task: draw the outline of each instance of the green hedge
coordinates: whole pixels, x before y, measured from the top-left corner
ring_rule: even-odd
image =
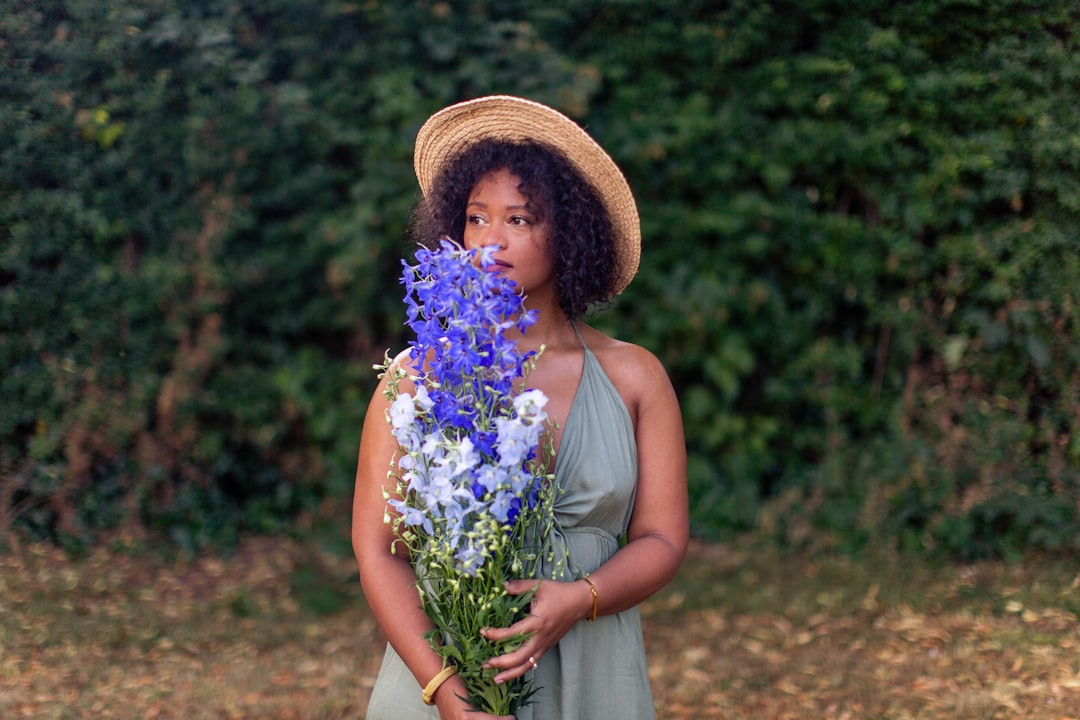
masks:
[[[397,270],[415,187],[410,152],[415,131],[430,112],[457,99],[495,92],[522,94],[556,105],[582,121],[616,157],[639,197],[646,245],[639,277],[597,325],[655,350],[672,372],[686,415],[695,532],[713,538],[754,530],[796,547],[892,546],[960,556],[1080,547],[1080,259],[1080,10],[1065,2],[545,2],[116,2],[17,2],[0,17],[0,390],[1,531],[85,544],[131,524],[160,530],[185,548],[205,547],[245,533],[287,530],[298,515],[339,516],[349,500],[360,421],[374,378],[369,365],[403,342]]]

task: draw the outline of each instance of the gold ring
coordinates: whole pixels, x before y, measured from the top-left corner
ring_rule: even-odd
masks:
[[[528,659],[534,669],[536,669],[538,665],[537,661],[533,658],[535,657],[530,656]]]

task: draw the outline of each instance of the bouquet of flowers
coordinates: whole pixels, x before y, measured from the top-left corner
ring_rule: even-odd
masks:
[[[554,482],[542,470],[551,457],[550,440],[540,445],[547,425],[546,396],[538,390],[525,390],[523,380],[535,361],[536,353],[521,353],[504,332],[514,326],[522,332],[535,321],[512,282],[489,269],[493,262],[490,251],[466,251],[444,239],[436,250],[419,249],[415,266],[403,261],[408,325],[416,333],[407,367],[387,360],[379,368],[388,380],[386,395],[391,404],[387,419],[400,448],[390,474],[397,482],[397,493],[388,493],[387,521],[394,526],[396,540],[409,550],[425,611],[438,628],[427,635],[433,649],[458,670],[475,708],[499,715],[512,714],[526,703],[534,690],[524,679],[498,685],[492,681],[496,671],[481,667],[489,658],[512,650],[527,638],[520,636],[498,644],[480,637],[482,627],[506,627],[523,617],[532,593],[509,597],[503,586],[508,579],[535,577],[552,516]],[[410,379],[414,392],[401,392],[400,382]]]

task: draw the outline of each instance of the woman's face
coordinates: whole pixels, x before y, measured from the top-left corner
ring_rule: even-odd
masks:
[[[518,189],[521,179],[504,168],[483,176],[472,189],[467,202],[463,243],[469,249],[495,245],[493,271],[501,272],[516,283],[525,294],[534,295],[543,288],[551,289],[554,285],[553,265],[548,250],[546,225]]]

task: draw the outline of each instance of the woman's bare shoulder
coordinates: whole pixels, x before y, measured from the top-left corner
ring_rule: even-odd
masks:
[[[588,326],[581,326],[585,343],[597,358],[605,372],[624,396],[639,397],[653,389],[670,387],[670,382],[666,370],[660,360],[649,350],[639,345],[614,338]]]
[[[402,391],[412,391],[413,382],[417,374],[416,364],[414,360],[414,348],[408,347],[391,357],[388,351],[381,365],[375,365],[376,369],[380,369],[384,372],[380,377],[384,377],[384,382],[391,377],[396,377],[399,382],[399,386]]]

